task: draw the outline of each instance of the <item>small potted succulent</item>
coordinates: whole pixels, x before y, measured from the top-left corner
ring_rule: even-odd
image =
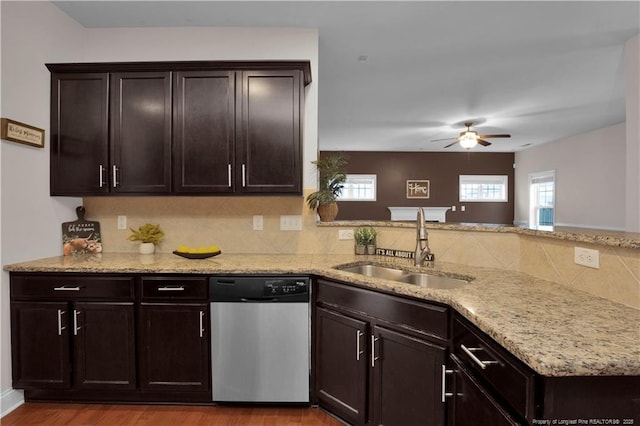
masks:
[[[377,231],[373,227],[369,226],[361,226],[356,229],[354,233],[355,244],[355,250],[356,254],[375,254],[376,245],[376,241]]]
[[[133,241],[140,241],[141,243],[138,251],[142,254],[153,254],[155,251],[155,246],[159,245],[165,234],[160,228],[160,226],[147,223],[136,230],[130,228],[132,234],[126,239]]]

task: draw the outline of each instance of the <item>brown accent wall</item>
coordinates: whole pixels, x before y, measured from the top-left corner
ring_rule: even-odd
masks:
[[[377,202],[340,202],[337,220],[390,220],[389,206],[413,206],[432,207],[457,206],[456,212],[447,211],[446,218],[447,222],[459,222],[513,224],[514,216],[514,153],[504,153],[459,152],[453,153],[429,152],[370,152],[349,151],[343,152],[348,158],[347,173],[377,175]],[[458,194],[459,176],[464,174],[493,175],[508,175],[508,202],[494,203],[460,203]],[[407,199],[405,190],[407,179],[416,180],[430,180],[430,199]],[[325,151],[319,155],[327,155],[333,152]],[[466,212],[461,211],[462,204],[466,207]]]

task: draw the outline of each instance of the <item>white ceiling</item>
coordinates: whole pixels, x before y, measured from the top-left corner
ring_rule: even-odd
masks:
[[[625,41],[640,32],[640,1],[511,2],[459,1],[351,1],[148,1],[54,1],[57,6],[85,27],[231,26],[270,27],[318,27],[319,35],[319,79],[319,144],[321,150],[440,151],[448,142],[433,142],[429,140],[457,136],[465,120],[477,122],[480,133],[511,133],[512,139],[495,139],[491,147],[474,149],[498,152],[515,151],[625,121],[624,75],[623,50]],[[448,151],[463,150],[457,144]],[[369,58],[364,62],[358,60],[361,54]]]

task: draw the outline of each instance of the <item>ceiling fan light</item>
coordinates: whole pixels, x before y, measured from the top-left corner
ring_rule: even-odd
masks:
[[[459,139],[459,142],[462,147],[466,149],[470,149],[477,145],[477,137],[475,133],[468,131],[462,134]]]

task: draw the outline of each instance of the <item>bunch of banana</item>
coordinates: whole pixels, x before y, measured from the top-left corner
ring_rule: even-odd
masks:
[[[195,254],[199,254],[216,253],[220,251],[220,248],[216,245],[212,245],[208,247],[201,246],[197,248],[191,247],[185,245],[181,245],[175,250],[180,253]]]

